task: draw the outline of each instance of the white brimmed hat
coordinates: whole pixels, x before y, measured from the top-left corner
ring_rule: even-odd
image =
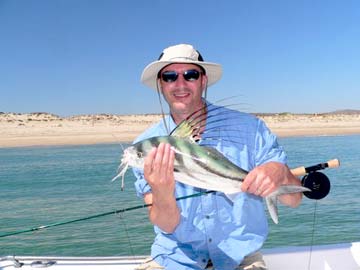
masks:
[[[195,64],[201,66],[205,71],[208,78],[208,86],[212,85],[220,79],[222,75],[222,68],[220,64],[213,63],[204,61],[201,55],[192,45],[184,44],[181,44],[173,46],[164,49],[158,60],[151,63],[145,67],[141,76],[141,82],[147,86],[153,89],[157,90],[157,80],[159,71],[169,64],[178,63],[182,63]]]

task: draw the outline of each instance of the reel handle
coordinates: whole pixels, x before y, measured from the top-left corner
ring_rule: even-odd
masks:
[[[340,163],[338,159],[333,159],[323,163],[321,163],[313,166],[307,167],[302,166],[297,168],[291,169],[291,173],[296,176],[303,176],[311,172],[313,172],[327,168],[336,168],[340,166]]]

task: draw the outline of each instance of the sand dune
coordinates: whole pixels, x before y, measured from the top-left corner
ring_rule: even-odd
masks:
[[[161,115],[114,115],[108,114],[86,115],[82,115],[67,117],[60,117],[54,114],[42,113],[19,114],[15,113],[0,113],[0,147],[11,147],[41,145],[87,144],[121,142],[130,142],[145,129],[161,119]],[[257,115],[263,119],[272,131],[279,136],[310,136],[360,134],[360,114],[273,114],[269,115]]]

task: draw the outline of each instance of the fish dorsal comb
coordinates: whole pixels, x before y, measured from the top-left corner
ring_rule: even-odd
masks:
[[[195,112],[185,119],[178,125],[175,128],[170,134],[170,136],[176,137],[188,140],[191,142],[195,143],[199,141],[205,125],[207,113],[206,109],[207,105],[204,105],[202,108]]]
[[[170,136],[176,137],[188,140],[192,142],[196,142],[195,141],[193,138],[193,129],[189,121],[185,120],[183,120],[170,134]]]
[[[192,132],[192,128],[191,125],[187,119],[184,119],[180,124],[176,126],[170,134],[170,136],[183,138],[187,138],[191,136]]]

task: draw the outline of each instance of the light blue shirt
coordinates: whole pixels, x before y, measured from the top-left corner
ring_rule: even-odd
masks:
[[[266,239],[268,232],[268,226],[262,198],[248,193],[239,193],[233,202],[220,192],[200,196],[177,201],[181,214],[181,220],[175,231],[169,235],[155,226],[156,237],[152,246],[151,255],[159,264],[171,270],[198,269],[204,269],[210,258],[215,269],[221,270],[234,269],[241,263],[244,257],[260,249]],[[286,155],[278,144],[275,136],[271,133],[262,120],[248,114],[213,105],[209,105],[205,132],[202,136],[200,144],[214,147],[235,164],[248,171],[261,164],[271,161],[286,162]],[[139,141],[148,138],[167,134],[163,120],[146,131],[135,140]],[[152,192],[145,179],[142,171],[133,169],[137,180],[135,184],[138,196],[142,197],[145,193]],[[201,189],[176,182],[176,197],[180,197],[206,191]],[[164,117],[171,131],[176,126],[170,117]]]

